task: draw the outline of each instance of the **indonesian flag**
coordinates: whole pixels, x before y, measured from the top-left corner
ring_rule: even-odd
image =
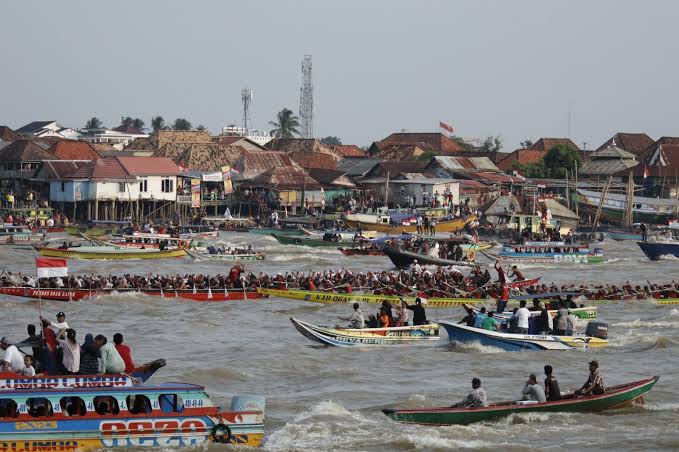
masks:
[[[67,261],[64,259],[57,259],[36,257],[35,262],[36,262],[37,278],[63,277],[68,276]]]
[[[454,130],[453,126],[450,125],[441,121],[439,123],[439,127],[442,129],[447,131],[452,134],[453,132],[454,134]]]
[[[644,163],[643,175],[643,179],[646,179],[650,174],[650,172],[647,165],[645,164]]]

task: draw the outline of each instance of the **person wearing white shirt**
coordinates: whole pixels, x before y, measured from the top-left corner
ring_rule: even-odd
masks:
[[[0,348],[6,353],[2,361],[2,370],[5,372],[21,372],[24,367],[24,361],[23,357],[16,346],[10,344],[9,340],[4,336],[0,341]]]
[[[530,311],[526,307],[526,301],[521,299],[520,304],[520,308],[516,311],[516,316],[518,320],[517,325],[517,334],[527,334],[529,326]]]
[[[60,330],[64,330],[69,329],[69,325],[65,320],[65,312],[58,312],[56,318],[57,316],[57,322],[48,321],[45,318],[41,317],[41,320],[45,321],[49,323],[51,328],[54,330],[55,334],[58,334]]]

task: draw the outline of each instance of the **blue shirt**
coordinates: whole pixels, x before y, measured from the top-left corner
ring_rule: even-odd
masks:
[[[486,318],[487,318],[486,314],[480,312],[476,314],[474,325],[475,328],[483,328],[483,323]]]

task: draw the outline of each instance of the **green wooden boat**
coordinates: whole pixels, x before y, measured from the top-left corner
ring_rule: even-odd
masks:
[[[300,245],[314,247],[323,247],[336,248],[341,245],[345,248],[354,248],[359,246],[358,242],[335,241],[328,241],[320,239],[307,238],[291,236],[282,235],[275,233],[273,235],[279,243],[287,245]]]
[[[610,387],[602,394],[576,397],[572,394],[565,395],[561,400],[557,401],[538,403],[531,401],[510,401],[491,404],[487,407],[471,408],[460,408],[446,407],[398,410],[394,409],[383,409],[385,414],[397,422],[439,426],[468,424],[476,422],[492,420],[504,417],[514,413],[535,412],[598,412],[623,407],[643,398],[653,387],[660,377],[655,376],[644,380]]]
[[[289,236],[302,236],[303,232],[298,229],[287,229],[265,228],[257,228],[251,227],[253,228],[248,228],[248,232],[253,234],[262,235],[266,235],[275,234]]]

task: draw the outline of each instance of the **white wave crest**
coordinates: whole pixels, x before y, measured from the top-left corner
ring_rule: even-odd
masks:
[[[635,328],[675,328],[679,327],[679,321],[668,321],[664,320],[652,321],[642,321],[641,319],[637,319],[632,321],[622,322],[611,325],[616,327]]]
[[[486,346],[477,341],[467,342],[457,342],[457,341],[452,344],[455,350],[465,352],[487,354],[504,353],[504,350],[500,348],[491,346]]]
[[[408,441],[416,449],[432,450],[433,449],[447,449],[470,448],[489,448],[495,446],[493,443],[480,440],[465,440],[446,437],[442,435],[440,429],[428,429],[416,434],[408,434],[404,435],[404,440]]]
[[[679,403],[673,402],[669,402],[667,403],[645,403],[644,405],[640,405],[645,409],[651,411],[679,411]]]

